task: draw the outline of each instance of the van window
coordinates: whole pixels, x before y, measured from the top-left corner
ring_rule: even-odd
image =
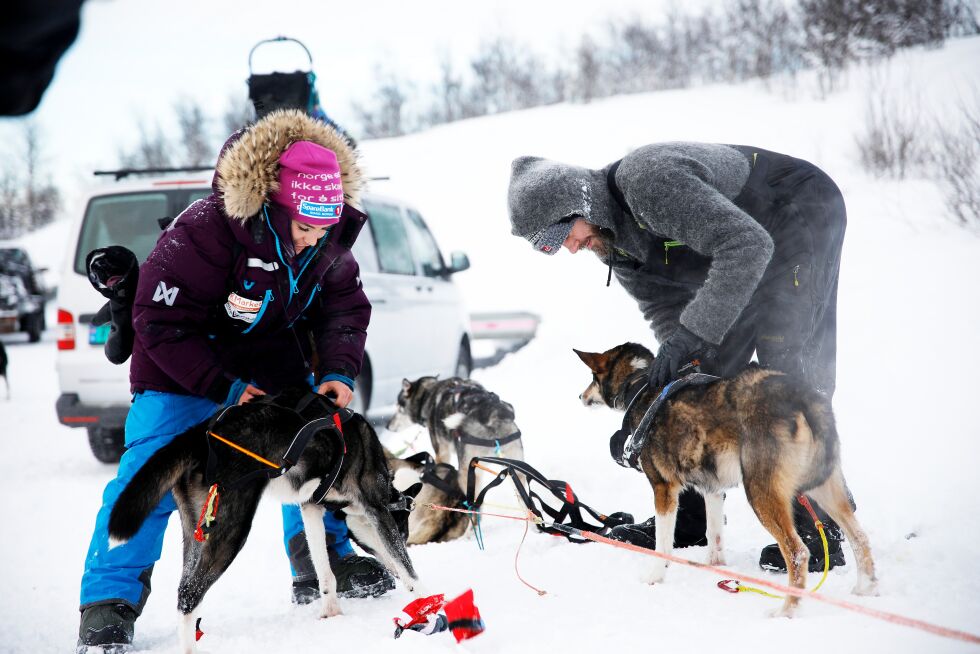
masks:
[[[164,192],[146,192],[96,197],[91,200],[87,208],[75,260],[75,271],[85,275],[85,259],[88,253],[94,249],[111,245],[121,245],[132,250],[140,262],[144,261],[154,247],[161,232],[157,220],[168,215],[168,194]]]
[[[369,227],[364,226],[359,233],[357,238],[352,247],[352,253],[359,266],[360,272],[368,272],[375,273],[379,271],[377,254],[375,250],[373,238]]]
[[[445,267],[438,247],[432,235],[419,214],[411,209],[407,209],[408,229],[413,248],[421,265],[425,276],[433,277],[443,274]]]
[[[386,273],[415,275],[415,267],[411,249],[403,220],[399,208],[393,205],[372,203],[366,206],[371,230],[376,246],[381,271]]]

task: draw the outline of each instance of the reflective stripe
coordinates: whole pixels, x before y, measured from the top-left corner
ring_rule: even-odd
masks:
[[[273,271],[278,270],[279,266],[278,262],[266,262],[258,258],[247,258],[247,267],[260,268],[266,271]]]

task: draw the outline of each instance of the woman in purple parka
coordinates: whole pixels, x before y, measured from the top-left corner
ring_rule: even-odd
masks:
[[[126,646],[132,642],[134,624],[149,594],[151,569],[160,556],[164,531],[175,504],[169,493],[133,539],[110,549],[106,525],[115,500],[133,475],[155,451],[220,408],[289,386],[312,384],[319,393],[334,395],[340,407],[352,401],[354,381],[360,369],[371,308],[360,281],[358,266],[350,249],[367,217],[355,208],[363,184],[355,150],[333,128],[297,110],[276,111],[230,137],[219,156],[212,195],[189,206],[163,233],[141,269],[133,310],[135,337],[130,373],[133,401],[126,423],[126,447],[115,479],[107,485],[86,560],[82,582],[79,648],[102,645]],[[348,539],[346,525],[328,512],[325,517],[331,563],[341,597],[379,595],[394,587],[393,579],[376,560],[355,555]],[[293,602],[306,603],[316,598],[318,590],[298,507],[283,505],[284,537],[293,575]]]

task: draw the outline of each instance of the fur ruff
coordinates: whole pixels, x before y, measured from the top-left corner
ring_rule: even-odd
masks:
[[[279,158],[288,146],[299,141],[310,141],[329,149],[336,154],[341,171],[345,202],[358,208],[364,180],[358,161],[358,154],[343,136],[330,126],[299,111],[300,110],[277,110],[245,129],[241,135],[226,151],[217,165],[218,186],[227,216],[243,223],[259,212],[270,194],[279,190]]]

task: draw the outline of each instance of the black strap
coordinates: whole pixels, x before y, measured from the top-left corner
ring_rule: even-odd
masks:
[[[455,430],[459,441],[464,444],[468,444],[491,447],[498,447],[509,443],[520,438],[521,434],[520,430],[502,438],[497,439],[476,437],[466,433],[461,430]]]
[[[467,506],[478,510],[490,490],[503,482],[508,476],[513,480],[517,493],[530,512],[543,521],[545,513],[554,523],[563,523],[567,520],[574,527],[583,531],[598,532],[617,525],[630,523],[634,520],[631,515],[619,513],[610,515],[601,514],[578,500],[568,483],[561,480],[551,480],[524,461],[494,457],[476,457],[471,460],[467,476]],[[476,464],[482,462],[490,463],[503,468],[476,497]],[[561,508],[556,510],[544,501],[543,497],[532,489],[530,485],[531,481],[537,482],[548,490],[553,499],[558,499],[561,503]],[[537,524],[540,531],[566,536],[570,541],[580,543],[589,542],[588,540],[562,532],[547,524]],[[598,523],[598,526],[586,521],[582,514],[583,510]],[[527,478],[528,484],[526,489],[516,473],[521,473]]]
[[[424,483],[432,486],[444,493],[455,503],[465,499],[462,490],[457,487],[452,485],[445,479],[439,476],[438,471],[443,470],[449,470],[452,475],[453,470],[452,466],[442,463],[436,463],[430,453],[424,451],[403,459],[406,461],[423,467],[420,476],[420,480]]]
[[[650,404],[636,429],[626,436],[622,449],[622,458],[615,461],[621,465],[641,470],[639,463],[639,455],[649,438],[653,421],[660,409],[669,398],[688,386],[709,384],[718,381],[720,377],[703,373],[692,373],[674,380],[664,387],[654,401]],[[624,419],[619,435],[624,430],[628,432],[627,415]]]
[[[297,432],[281,459],[282,464],[277,470],[266,466],[245,474],[233,482],[222,485],[224,490],[231,490],[260,479],[272,480],[284,474],[298,462],[314,435],[321,432],[336,435],[340,445],[340,454],[311,496],[309,502],[320,503],[339,477],[347,449],[342,430],[332,421],[335,413],[341,416],[341,425],[354,414],[345,410],[340,410],[327,398],[311,391],[300,399],[295,408],[284,407],[296,413],[305,423]],[[215,482],[218,460],[218,456],[213,446],[213,439],[206,433],[208,453],[204,476],[205,484],[210,485]],[[328,416],[310,419],[306,419],[303,415],[315,401],[322,415],[323,410],[328,411]],[[216,431],[217,426],[232,407],[226,407],[209,422],[208,431]]]
[[[618,186],[615,180],[616,173],[623,159],[621,159],[610,165],[606,178],[607,185],[612,196],[623,211],[629,216],[633,215],[627,203],[624,195],[622,191]]]

